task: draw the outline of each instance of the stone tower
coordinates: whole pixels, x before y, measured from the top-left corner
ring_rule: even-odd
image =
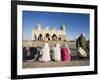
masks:
[[[36,27],[37,30],[41,30],[41,25],[39,24],[37,24]]]
[[[65,25],[62,25],[61,28],[62,31],[65,31]]]
[[[66,37],[67,37],[66,34],[66,27],[65,29],[66,26],[65,25],[61,25],[61,30],[63,33],[63,39],[66,40],[67,40]]]

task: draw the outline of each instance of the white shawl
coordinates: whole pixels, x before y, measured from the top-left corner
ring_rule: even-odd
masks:
[[[40,61],[45,61],[46,62],[51,60],[50,57],[50,49],[48,45],[48,43],[45,43],[45,44],[43,48],[40,52],[40,53],[42,56],[40,59]]]
[[[55,61],[61,61],[61,57],[60,44],[58,43],[57,42],[56,47],[53,47],[53,52],[52,56]]]
[[[84,50],[80,47],[78,49],[79,54],[83,57],[87,57],[86,51]]]

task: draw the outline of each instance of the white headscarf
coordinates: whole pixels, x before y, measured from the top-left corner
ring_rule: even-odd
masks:
[[[57,42],[56,47],[53,47],[53,55],[52,56],[55,61],[61,61],[61,57],[60,44],[58,43]]]
[[[40,52],[40,54],[42,54],[41,60],[39,61],[46,61],[46,62],[51,60],[50,57],[50,49],[48,43],[45,43],[44,47],[43,48]]]
[[[64,44],[67,49],[68,47],[68,45],[66,43]]]
[[[44,46],[44,48],[49,48],[49,47],[48,43],[45,43]]]
[[[83,50],[81,46],[80,48],[79,46],[78,51],[82,57],[87,57],[87,55],[85,51],[86,50]]]
[[[60,44],[58,43],[57,42],[56,47],[60,47]]]

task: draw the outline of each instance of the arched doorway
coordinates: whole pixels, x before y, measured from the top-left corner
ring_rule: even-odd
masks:
[[[54,33],[52,36],[52,41],[57,41],[57,37]]]
[[[58,38],[59,41],[63,40],[61,39],[61,35],[59,35]]]
[[[38,39],[38,41],[42,41],[43,39],[43,38],[42,34],[39,34]]]
[[[51,40],[50,39],[50,37],[49,32],[48,34],[47,32],[45,36],[47,41]]]

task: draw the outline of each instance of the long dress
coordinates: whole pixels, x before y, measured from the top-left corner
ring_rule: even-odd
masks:
[[[87,57],[87,55],[86,51],[81,48],[83,47],[79,47],[78,50],[79,55],[82,57]]]
[[[46,44],[44,46],[40,52],[41,56],[42,55],[39,60],[42,61],[47,62],[51,60],[50,57],[50,49],[48,45],[48,43],[44,43]]]
[[[69,48],[64,47],[62,48],[61,49],[61,53],[62,61],[70,61],[71,59],[70,51]]]
[[[61,61],[61,53],[60,48],[60,44],[57,44],[56,47],[53,47],[53,54],[52,55],[54,60],[57,61]]]

